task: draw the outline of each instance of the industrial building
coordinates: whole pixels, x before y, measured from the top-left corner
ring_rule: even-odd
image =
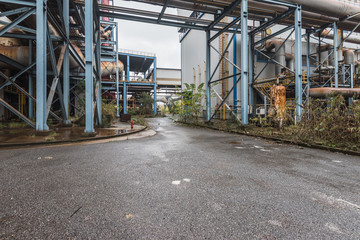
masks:
[[[182,61],[181,78],[182,82],[206,83],[206,118],[209,122],[220,110],[223,120],[233,113],[244,125],[248,124],[249,116],[264,111],[271,100],[270,90],[273,85],[284,86],[288,106],[292,107],[295,120],[300,122],[304,105],[310,96],[322,97],[331,92],[337,92],[350,99],[358,93],[357,63],[359,39],[356,34],[360,31],[360,7],[358,1],[324,0],[313,1],[305,0],[217,0],[213,1],[197,0],[142,0],[136,1],[161,6],[161,11],[157,12],[134,8],[121,7],[121,2],[105,0],[64,0],[58,1],[36,0],[0,0],[0,104],[0,117],[9,119],[13,116],[20,118],[38,131],[48,131],[47,119],[67,124],[71,123],[72,116],[82,111],[85,115],[85,132],[92,133],[102,122],[101,106],[104,97],[116,98],[119,116],[121,103],[123,113],[127,113],[129,96],[135,96],[137,91],[147,91],[153,94],[155,115],[157,96],[157,56],[121,51],[117,35],[122,33],[114,19],[118,19],[177,27],[181,35],[181,51]],[[178,15],[166,14],[166,8],[178,8]],[[175,85],[168,82],[167,87]]]

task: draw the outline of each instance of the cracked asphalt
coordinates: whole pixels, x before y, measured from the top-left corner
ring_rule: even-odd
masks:
[[[150,119],[150,124],[157,133],[153,136],[129,140],[85,145],[64,146],[11,150],[0,150],[0,239],[360,239],[360,157],[270,142],[260,139],[205,129],[177,125],[167,118]]]

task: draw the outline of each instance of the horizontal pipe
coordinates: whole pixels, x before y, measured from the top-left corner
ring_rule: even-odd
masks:
[[[360,88],[338,88],[325,87],[321,88],[311,88],[309,91],[309,93],[310,97],[319,98],[324,98],[328,96],[333,94],[337,95],[341,95],[345,97],[349,97],[360,96]]]

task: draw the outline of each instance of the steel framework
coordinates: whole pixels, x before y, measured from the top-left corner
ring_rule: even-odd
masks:
[[[188,32],[192,29],[205,31],[206,38],[206,110],[208,121],[212,119],[218,109],[213,112],[211,108],[211,96],[214,94],[221,98],[221,105],[224,105],[238,118],[237,90],[240,82],[241,106],[241,121],[244,125],[248,124],[249,108],[254,110],[256,87],[259,80],[254,71],[254,55],[257,50],[256,45],[282,33],[290,32],[295,34],[295,61],[294,84],[296,103],[296,122],[302,118],[303,99],[308,98],[308,90],[312,85],[310,63],[313,54],[309,50],[310,40],[313,34],[331,26],[334,30],[334,35],[337,35],[337,29],[354,16],[347,16],[334,22],[331,17],[325,18],[320,28],[315,26],[320,24],[302,21],[302,9],[300,5],[274,0],[249,1],[245,0],[223,1],[206,1],[206,5],[201,5],[201,1],[142,0],[138,1],[162,6],[161,11],[157,12],[111,5],[100,4],[95,0],[59,0],[55,1],[39,0],[0,0],[0,15],[8,18],[11,22],[0,22],[4,26],[0,31],[0,37],[17,38],[28,42],[29,60],[26,66],[0,54],[0,60],[18,70],[13,75],[0,71],[0,77],[3,81],[0,87],[13,86],[26,96],[28,103],[28,115],[24,114],[16,109],[3,99],[0,99],[1,104],[38,131],[45,131],[49,129],[47,123],[49,116],[65,123],[70,123],[71,108],[77,108],[73,102],[75,98],[82,101],[76,89],[80,89],[81,82],[85,81],[85,132],[91,133],[95,131],[95,124],[101,124],[101,96],[102,92],[101,73],[101,61],[105,59],[118,63],[118,25],[112,21],[104,23],[100,18],[105,17],[177,27]],[[219,63],[213,71],[210,60],[212,50],[220,54],[220,61],[225,60],[234,67],[234,74],[225,78],[233,78],[233,85],[229,93],[223,98],[212,89],[212,85],[225,79],[213,79]],[[241,49],[240,68],[238,61],[232,61],[210,44],[225,32],[232,33],[231,43],[238,35],[242,36],[240,46],[234,45],[234,51]],[[342,42],[337,42],[338,38],[334,36],[334,86],[339,87],[339,73],[353,87],[353,67],[338,65],[337,52]],[[121,85],[125,97],[127,93],[127,87],[133,83],[129,82],[130,63],[126,66],[126,81],[120,82],[118,71],[116,75],[117,106],[119,106],[119,94]],[[255,42],[255,34],[275,24],[284,25],[283,29],[260,40]],[[303,83],[302,58],[302,37],[307,38],[307,83]],[[109,41],[101,42],[101,29],[102,23],[112,27],[114,37]],[[165,13],[168,6],[189,10],[195,13],[189,17]],[[156,114],[156,59],[154,59],[153,84]],[[261,25],[256,28],[248,26],[248,19],[262,21]],[[226,100],[230,94],[234,94],[234,109],[227,105]],[[72,60],[78,65],[78,71],[72,73],[69,66]],[[27,89],[16,80],[27,76]],[[113,46],[114,55],[109,54],[103,43]],[[214,15],[213,20],[202,19],[205,14]],[[223,17],[233,17],[230,23],[222,22]],[[266,56],[272,63],[279,64],[273,57]],[[124,113],[127,112],[126,96],[124,102]],[[301,31],[303,27],[308,30],[303,37]],[[262,11],[270,7],[278,10]],[[351,32],[358,31],[359,23]],[[323,64],[318,61],[318,69]],[[225,48],[230,48],[230,42]],[[293,20],[288,18],[293,15]],[[317,40],[321,42],[320,36]]]

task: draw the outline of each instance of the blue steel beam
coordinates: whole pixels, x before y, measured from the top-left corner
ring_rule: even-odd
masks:
[[[127,63],[126,76],[126,80],[123,84],[123,113],[126,114],[127,114],[127,82],[131,81],[130,80],[130,57],[128,54],[127,59]]]
[[[169,2],[169,0],[165,0],[163,7],[158,17],[157,22],[159,23],[161,20],[164,14]]]
[[[101,55],[101,40],[100,25],[96,26],[98,27],[96,37],[97,37],[96,44],[96,52],[95,59],[96,57],[97,79],[97,86],[96,91],[97,89],[96,96],[97,116],[98,120],[98,126],[101,126],[102,122],[102,90],[101,71],[101,61],[100,63]]]
[[[266,22],[260,26],[253,30],[248,34],[253,35],[263,30],[264,30],[272,25],[276,23],[282,19],[294,13],[295,8],[292,8],[287,11],[283,13],[275,18]]]
[[[3,12],[0,13],[0,17],[4,17],[9,16],[16,14],[22,13],[27,11],[31,8],[27,7],[24,7],[16,9]]]
[[[46,122],[46,111],[47,81],[47,52],[46,54],[47,46],[47,9],[46,0],[37,0],[36,3],[36,58],[36,121],[36,131],[46,131],[49,129]]]
[[[241,1],[242,0],[234,0],[229,6],[225,7],[221,14],[206,28],[209,30],[210,30],[218,24],[224,17],[230,13],[238,6]]]
[[[156,84],[157,72],[157,62],[155,58],[154,63],[154,115],[158,114],[157,113],[157,93],[156,95],[157,88]]]
[[[7,108],[9,110],[20,118],[32,127],[35,128],[35,124],[28,118],[13,107],[4,100],[1,97],[0,99],[0,104]]]
[[[338,51],[339,44],[338,39],[338,32],[337,23],[335,22],[333,26],[335,27],[333,28],[334,34],[334,54],[335,74],[335,88],[338,88],[338,84],[339,70]]]
[[[33,8],[24,13],[13,21],[7,25],[1,30],[0,31],[0,36],[7,32],[13,28],[18,24],[37,11],[35,10],[37,9]]]
[[[70,42],[66,41],[64,57],[63,62],[63,92],[64,104],[65,112],[66,116],[65,123],[68,124],[71,122],[69,118],[70,114],[70,103],[69,105],[70,97],[70,71],[69,58],[70,54],[69,47],[69,43]],[[63,13],[64,29],[67,40],[70,36],[70,18],[69,13],[70,9],[69,4],[69,0],[63,0]]]
[[[233,62],[236,66],[237,64],[237,38],[236,33],[233,40]],[[237,86],[235,86],[233,92],[233,97],[234,113],[237,114],[237,110],[238,98]],[[237,81],[237,69],[234,65],[233,67],[233,85],[236,85]],[[235,17],[234,20],[236,19]]]
[[[248,93],[249,86],[248,77],[248,68],[249,70],[248,61],[249,52],[248,49],[248,1],[246,0],[242,0],[241,5],[241,71],[241,120],[243,125],[247,125],[248,123],[248,102],[249,98]]]
[[[36,4],[38,3],[34,1],[32,2],[28,1],[16,0],[0,0],[0,3],[5,3],[16,4],[25,6],[29,6],[34,7],[39,5]]]
[[[34,103],[32,99],[30,97],[28,100],[28,115],[30,119],[34,118]],[[34,92],[33,85],[33,81],[32,74],[30,73],[28,73],[28,90],[30,95],[32,96],[34,95],[33,90]],[[29,40],[29,65],[31,65],[33,60],[33,44],[32,40]]]
[[[93,63],[93,44],[94,40],[93,27],[94,23],[93,10],[93,0],[85,0],[85,58],[86,62],[85,67],[85,133],[91,133],[95,132],[94,125],[94,111],[93,107],[94,99],[94,86]]]
[[[310,79],[311,75],[310,70],[311,72],[310,67],[310,38],[311,40],[310,36],[311,34],[308,30],[307,33],[307,38],[306,36],[307,42],[307,83],[306,100],[309,105],[309,91],[311,86]]]
[[[208,29],[206,32],[206,86],[206,113],[207,121],[210,121],[211,119],[211,93],[210,74],[211,69],[210,60],[210,41],[209,43],[210,37],[210,32]]]
[[[249,37],[249,77],[249,104],[251,107],[251,114],[254,115],[255,111],[255,102],[254,89],[252,84],[254,81],[254,58],[253,60],[254,54],[254,46],[253,44],[254,40],[254,36],[250,34]]]
[[[296,123],[300,121],[301,121],[302,111],[303,110],[302,99],[303,88],[302,87],[302,35],[301,31],[302,27],[301,6],[299,4],[296,8],[295,13],[295,92],[296,106],[295,121]]]
[[[117,117],[120,117],[120,101],[119,96],[120,98],[119,91],[119,71],[118,60],[119,56],[118,47],[118,24],[117,22],[115,26],[116,30],[116,92],[117,110]]]

